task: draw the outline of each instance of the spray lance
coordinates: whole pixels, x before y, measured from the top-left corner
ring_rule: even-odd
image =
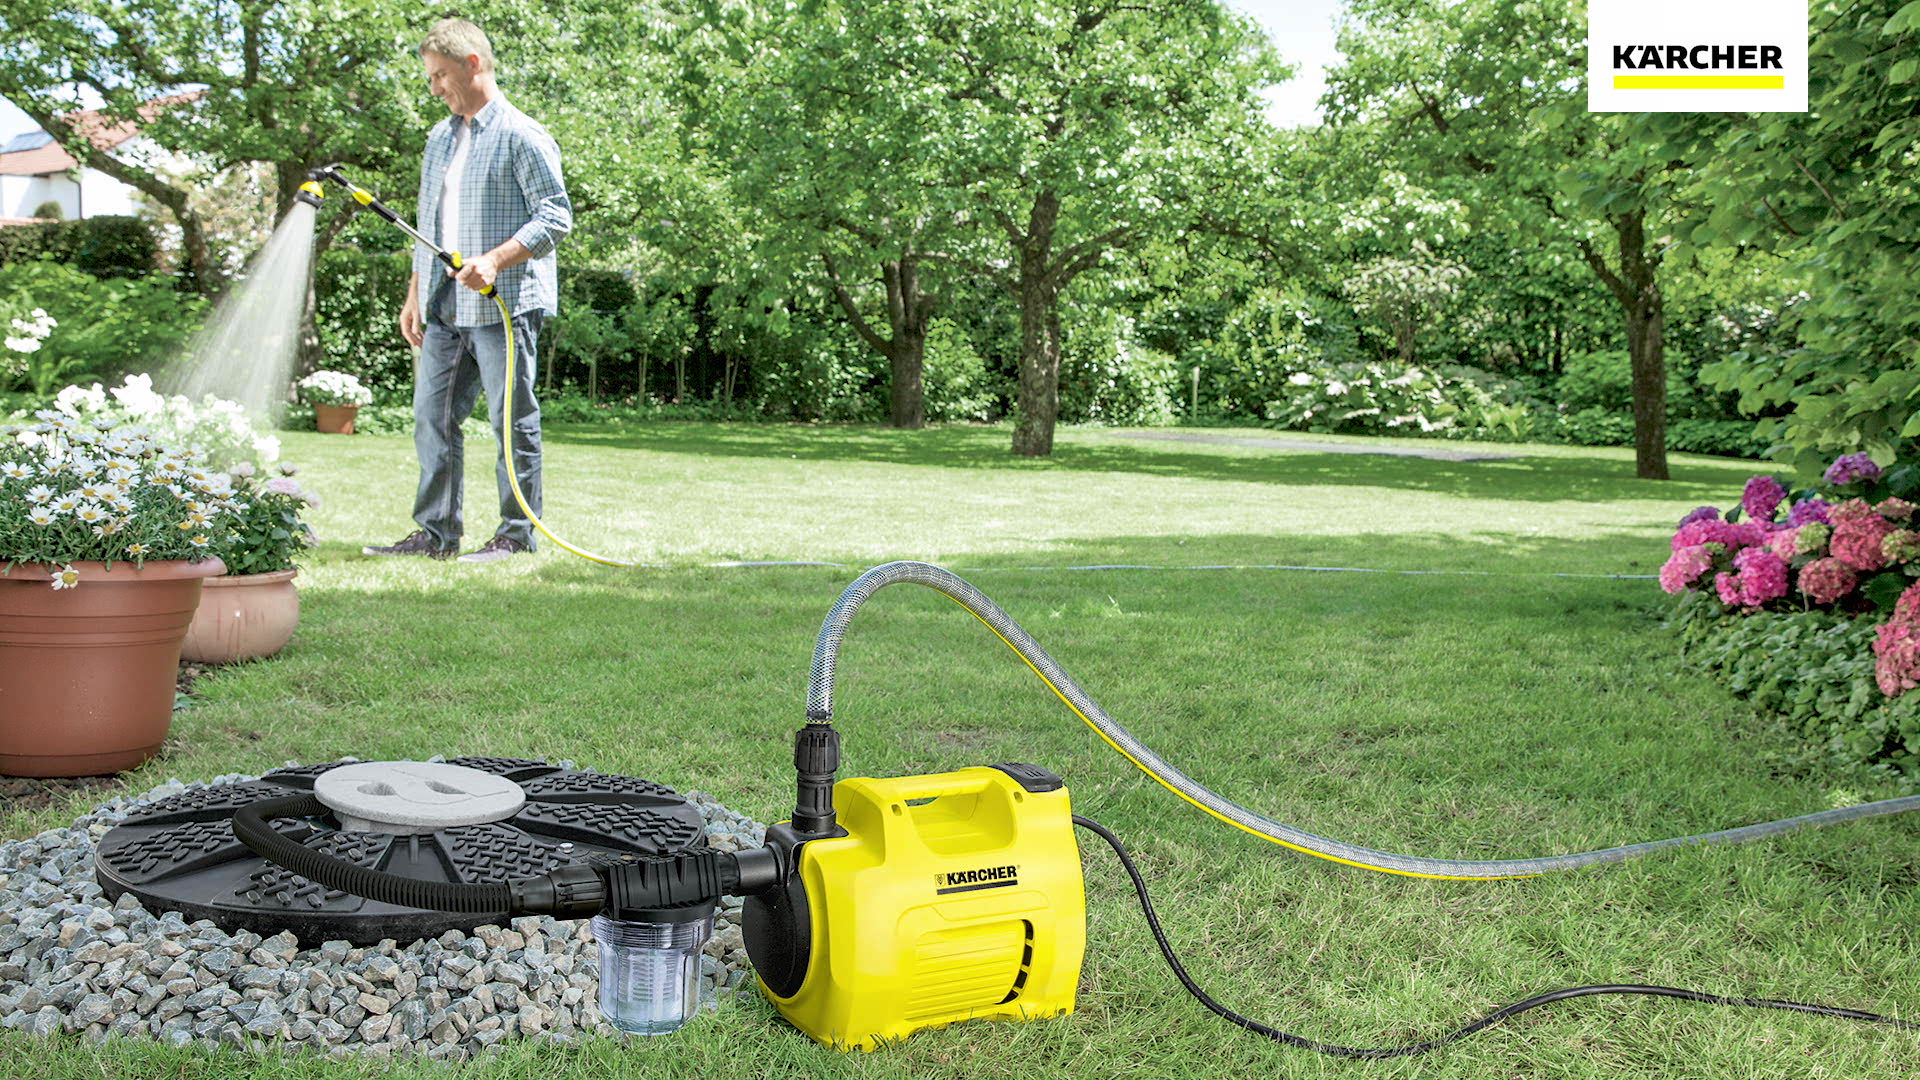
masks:
[[[317,209],[323,206],[325,193],[322,181],[330,181],[343,187],[354,201],[399,228],[428,250],[451,270],[458,272],[465,264],[461,253],[444,249],[409,224],[370,192],[352,183],[344,174],[339,163],[313,169],[295,194],[296,201]],[[509,445],[503,444],[501,451],[510,488],[520,508],[535,528],[558,546],[574,554],[603,565],[628,566],[632,563],[596,554],[571,544],[554,534],[527,503],[510,460]],[[517,357],[511,325],[511,314],[495,286],[489,285],[479,293],[494,300],[499,310],[505,346],[505,367],[502,415],[512,417]],[[514,428],[510,423],[503,425],[503,440],[512,440]]]

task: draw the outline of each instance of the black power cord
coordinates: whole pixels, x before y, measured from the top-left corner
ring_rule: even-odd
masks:
[[[1391,1058],[1424,1054],[1479,1032],[1507,1018],[1538,1007],[1571,998],[1600,995],[1643,995],[1669,997],[1712,1004],[1784,1010],[1884,1024],[1904,1030],[1920,1030],[1920,1024],[1857,1010],[1768,999],[1734,998],[1669,987],[1631,984],[1592,985],[1568,988],[1541,994],[1513,1003],[1443,1037],[1405,1046],[1366,1048],[1324,1043],[1281,1031],[1239,1014],[1220,1004],[1194,981],[1172,949],[1156,915],[1143,878],[1122,842],[1110,830],[1077,813],[1072,819],[1075,824],[1101,837],[1113,848],[1134,884],[1150,929],[1167,963],[1186,989],[1206,1007],[1232,1023],[1284,1044],[1338,1057],[1368,1059]]]

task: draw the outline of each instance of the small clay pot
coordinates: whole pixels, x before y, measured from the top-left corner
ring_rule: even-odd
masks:
[[[212,558],[200,561],[115,562],[110,570],[99,562],[74,562],[81,580],[75,589],[52,589],[53,566],[23,563],[0,571],[0,774],[31,777],[66,777],[104,774],[134,768],[160,749],[170,727],[181,642],[199,604],[202,580],[224,572],[224,564]]]
[[[315,404],[317,430],[321,433],[344,434],[354,434],[354,421],[359,405],[341,405]]]
[[[299,571],[289,569],[252,575],[225,575],[205,579],[199,605],[181,647],[181,660],[199,663],[227,663],[273,656],[288,644],[296,629],[299,616],[299,599],[293,580]]]

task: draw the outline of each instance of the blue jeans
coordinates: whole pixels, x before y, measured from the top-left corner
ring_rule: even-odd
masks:
[[[484,389],[495,440],[502,440],[505,343],[500,325],[461,327],[450,325],[452,285],[442,285],[428,305],[414,395],[415,440],[420,476],[413,518],[441,549],[457,547],[464,532],[461,505],[464,453],[461,421],[471,413],[479,393]],[[515,369],[511,431],[512,460],[519,486],[535,516],[541,512],[541,435],[539,407],[533,392],[536,345],[543,316],[537,311],[516,315],[512,321]],[[495,534],[534,547],[533,528],[511,491],[504,456],[496,462],[501,522]]]

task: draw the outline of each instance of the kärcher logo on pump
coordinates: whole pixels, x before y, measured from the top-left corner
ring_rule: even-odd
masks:
[[[935,874],[936,894],[958,893],[1018,885],[1018,868],[1014,865],[1006,865]]]

